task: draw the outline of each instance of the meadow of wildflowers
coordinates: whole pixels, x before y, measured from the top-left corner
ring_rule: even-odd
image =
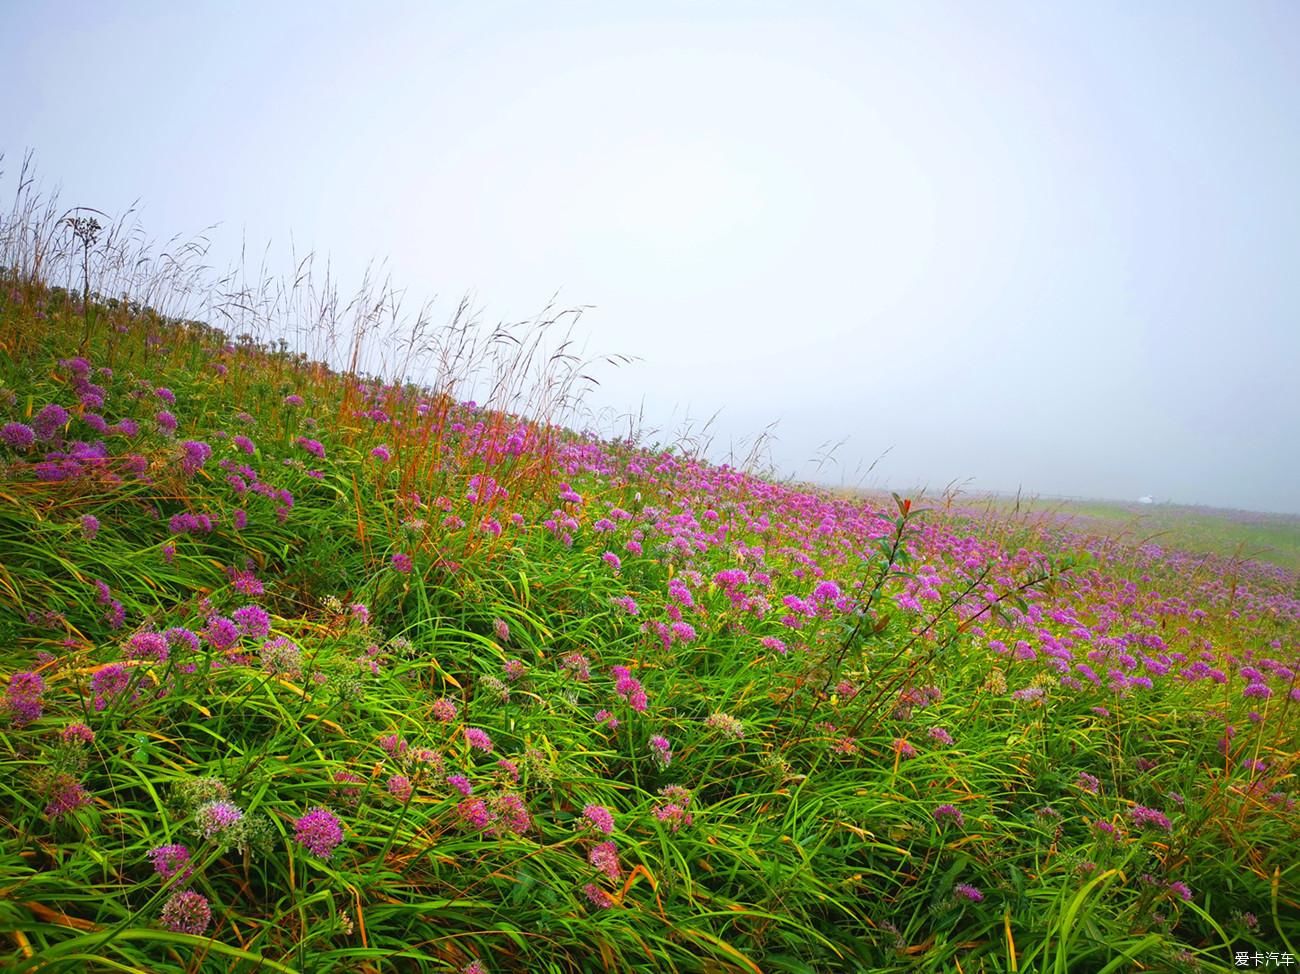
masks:
[[[939,971],[1231,969],[1234,949],[1293,951],[1300,943],[1300,813],[1297,809],[1300,589],[1288,569],[1131,544],[985,512],[842,497],[567,429],[543,410],[512,411],[322,363],[126,301],[98,301],[88,310],[9,254],[0,295],[0,930],[6,967],[19,971]]]

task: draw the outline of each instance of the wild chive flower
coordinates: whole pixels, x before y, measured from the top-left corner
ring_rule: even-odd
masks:
[[[314,456],[321,459],[325,459],[325,448],[319,441],[304,437],[297,438],[297,445]]]
[[[1079,772],[1076,783],[1083,790],[1095,795],[1099,793],[1100,785],[1099,779],[1092,775],[1086,772]]]
[[[46,405],[33,420],[31,426],[36,438],[43,441],[53,440],[59,432],[70,420],[70,416],[66,409],[56,404],[51,403]]]
[[[527,671],[527,666],[522,660],[516,659],[509,659],[504,665],[504,672],[507,679],[511,681],[517,681],[523,677]]]
[[[186,476],[194,476],[212,455],[212,448],[205,442],[192,440],[181,443],[182,456],[180,460],[180,468]]]
[[[410,798],[413,792],[413,787],[409,778],[404,775],[391,775],[386,782],[386,788],[388,792],[400,801],[405,802]]]
[[[391,565],[394,570],[400,573],[406,574],[411,572],[413,568],[413,563],[410,554],[400,553],[394,553],[391,557]]]
[[[596,712],[593,719],[599,724],[603,724],[611,730],[616,730],[620,722],[609,710],[601,709]]]
[[[10,448],[21,451],[26,451],[35,443],[37,436],[33,428],[25,424],[11,421],[0,428],[0,440]]]
[[[300,406],[304,405],[304,399],[300,396],[296,394],[289,394],[284,397],[283,402],[284,404],[292,406]]]
[[[91,798],[80,782],[67,773],[58,775],[53,788],[49,793],[51,797],[44,810],[45,815],[52,820],[59,818],[91,803]]]
[[[668,741],[664,736],[655,735],[650,738],[649,744],[656,762],[661,768],[665,769],[671,764],[672,758],[672,752]]]
[[[101,712],[124,693],[130,685],[131,675],[127,669],[119,664],[109,664],[96,672],[93,676],[91,682],[94,709]]]
[[[295,821],[295,840],[313,855],[321,859],[329,859],[333,851],[343,841],[343,832],[341,824],[334,814],[324,808],[318,807],[311,810]]]
[[[160,633],[147,631],[134,634],[128,641],[124,651],[124,656],[129,659],[142,659],[162,663],[168,659],[170,651],[166,636]]]
[[[211,922],[211,910],[208,900],[203,895],[191,890],[179,890],[171,895],[165,903],[160,916],[162,924],[170,931],[194,935],[200,935],[206,931]]]
[[[951,820],[960,828],[964,823],[964,814],[952,804],[943,804],[934,810],[933,815],[936,822],[942,824],[947,820]]]
[[[166,387],[159,387],[155,389],[155,395],[170,405],[175,405],[176,398],[172,390]]]
[[[431,710],[435,719],[441,722],[450,722],[455,720],[457,716],[457,708],[455,704],[452,700],[445,698],[440,698],[433,703]]]
[[[175,514],[169,521],[169,528],[172,534],[199,534],[210,533],[214,527],[211,517],[206,514],[185,513]]]
[[[283,637],[277,637],[264,642],[261,649],[261,660],[264,670],[274,676],[282,676],[292,680],[298,679],[302,674],[300,647],[290,639]]]
[[[966,899],[972,902],[979,902],[984,899],[984,895],[982,891],[971,885],[962,883],[954,886],[953,891],[956,896]]]
[[[1170,820],[1163,812],[1143,806],[1137,805],[1131,810],[1130,816],[1136,826],[1152,826],[1164,831],[1170,831],[1172,827]]]
[[[613,908],[616,904],[612,897],[593,883],[588,883],[583,888],[584,893],[593,906],[599,909],[608,909]]]
[[[463,795],[468,797],[472,794],[473,788],[471,783],[468,778],[463,775],[458,774],[454,774],[447,777],[447,783],[457,790]]]
[[[247,436],[241,434],[233,437],[232,442],[235,447],[248,455],[254,454],[256,449],[254,442]]]
[[[206,839],[213,839],[235,829],[243,819],[243,812],[238,806],[228,801],[219,800],[208,802],[200,806],[195,812],[195,824],[200,834]]]
[[[481,729],[473,727],[466,727],[464,730],[464,735],[467,742],[472,748],[489,753],[493,748],[492,742],[488,734]]]
[[[270,634],[271,622],[269,615],[259,606],[251,604],[242,607],[234,611],[233,616],[234,621],[238,626],[242,635],[252,638],[264,638]]]
[[[213,648],[219,651],[225,651],[236,645],[241,637],[239,628],[234,622],[224,616],[214,616],[209,618],[205,627],[202,631],[203,636]]]
[[[928,732],[930,739],[942,745],[949,745],[953,744],[953,739],[950,734],[946,729],[939,727],[931,727]]]
[[[498,618],[493,621],[494,632],[500,642],[509,642],[510,638],[510,630],[508,624],[503,620]]]
[[[611,668],[611,675],[615,677],[616,682],[615,689],[619,696],[628,702],[634,711],[643,712],[647,709],[648,703],[646,694],[640,682],[631,676],[629,671],[625,666],[618,665]]]
[[[392,458],[389,449],[383,445],[379,445],[370,450],[370,455],[374,458],[382,462],[387,462]]]
[[[584,682],[590,679],[590,662],[584,655],[575,651],[565,654],[560,661],[562,668],[574,679]]]
[[[485,831],[491,826],[494,818],[483,799],[473,798],[468,798],[457,804],[457,814],[463,824],[477,831]]]
[[[42,698],[45,688],[43,677],[33,672],[16,673],[11,679],[6,692],[6,706],[10,713],[15,724],[21,726],[40,718],[43,708]]]
[[[153,866],[155,873],[165,880],[177,879],[183,884],[191,878],[193,871],[190,861],[190,852],[186,846],[179,844],[170,844],[153,848],[148,852],[148,857]]]
[[[507,792],[497,797],[493,804],[493,810],[497,817],[497,822],[507,830],[519,834],[526,832],[531,826],[531,818],[521,797],[512,792]]]
[[[745,733],[743,723],[736,718],[721,712],[716,712],[709,715],[704,722],[706,727],[717,730],[728,736],[738,740],[743,738]]]
[[[80,521],[83,535],[88,540],[93,540],[100,529],[100,522],[98,518],[91,514],[86,514],[81,517]]]
[[[1191,888],[1185,883],[1180,881],[1176,881],[1169,884],[1169,890],[1183,900],[1190,902],[1193,898],[1193,894]]]
[[[612,881],[618,881],[621,877],[621,870],[616,843],[612,841],[606,841],[598,844],[591,849],[588,855],[588,860],[592,866],[599,870]]]
[[[160,410],[155,415],[155,422],[160,432],[166,434],[170,434],[175,432],[178,426],[178,421],[174,414],[167,410]]]
[[[89,744],[94,742],[95,738],[94,731],[84,723],[78,722],[73,722],[64,727],[60,735],[64,744]]]
[[[587,823],[603,834],[607,835],[611,834],[614,828],[614,821],[613,816],[609,809],[603,806],[594,804],[589,804],[584,807],[583,816]]]

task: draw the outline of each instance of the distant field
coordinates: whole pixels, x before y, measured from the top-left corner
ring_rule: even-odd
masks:
[[[1094,500],[1070,500],[1022,497],[1019,501],[1020,510],[1028,514],[1046,514],[1062,518],[1087,532],[1130,538],[1137,542],[1151,542],[1167,547],[1262,561],[1300,572],[1300,516],[1264,513],[1169,504],[1144,504]],[[1016,498],[997,497],[963,498],[968,504],[987,505],[996,510],[1015,510]]]

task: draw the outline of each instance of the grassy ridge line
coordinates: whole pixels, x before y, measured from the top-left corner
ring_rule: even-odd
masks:
[[[885,511],[463,405],[452,398],[361,380],[146,314],[92,309],[114,319],[76,362],[82,323],[66,294],[14,287],[0,309],[6,350],[7,423],[32,426],[51,402],[70,414],[39,446],[5,446],[0,597],[7,640],[5,907],[16,963],[32,968],[253,969],[243,953],[293,969],[708,969],[803,970],[1098,967],[1111,959],[1226,967],[1238,938],[1295,942],[1294,697],[1296,603],[1282,580],[1246,565],[1231,584],[1176,561],[1092,541],[1091,561],[1063,574],[1053,559],[1078,543],[1033,526]],[[199,939],[164,928],[198,922],[150,861],[150,849],[185,843],[192,891],[212,914]],[[318,806],[339,818],[343,841],[313,854],[299,824]],[[241,816],[225,825],[211,805],[225,801]],[[1000,595],[1042,576],[1013,601]]]

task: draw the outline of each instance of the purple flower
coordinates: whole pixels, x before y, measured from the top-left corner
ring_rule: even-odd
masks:
[[[11,714],[15,724],[22,726],[39,718],[43,709],[42,695],[45,689],[44,680],[39,674],[32,672],[24,672],[13,675],[7,688],[6,705]]]
[[[295,821],[295,840],[317,858],[329,859],[333,851],[343,841],[343,830],[340,822],[334,814],[323,808],[318,807],[311,810]]]
[[[471,727],[464,728],[464,735],[467,742],[472,748],[489,753],[493,748],[492,742],[488,734],[479,728]]]
[[[383,462],[388,462],[391,458],[389,449],[383,445],[379,445],[370,450],[370,456]]]
[[[295,680],[301,676],[301,651],[298,645],[286,637],[277,637],[263,642],[260,653],[262,666],[269,674]]]
[[[74,722],[67,725],[61,732],[61,739],[65,744],[82,743],[88,744],[94,742],[95,738],[94,731],[84,723]]]
[[[494,632],[500,642],[509,642],[510,636],[509,625],[503,620],[498,618],[493,621]]]
[[[654,758],[661,768],[667,768],[671,763],[673,757],[670,745],[667,739],[658,735],[650,737],[649,745],[653,753]]]
[[[602,872],[612,881],[618,881],[621,877],[621,870],[616,843],[612,841],[606,841],[598,844],[592,848],[588,855],[588,859],[591,865]]]
[[[499,822],[506,830],[519,834],[526,832],[531,826],[531,818],[522,799],[516,794],[508,792],[499,796],[494,803],[494,810]]]
[[[304,399],[300,396],[296,394],[290,394],[285,396],[283,400],[284,404],[292,406],[300,406],[304,405]]]
[[[10,422],[0,428],[0,440],[13,449],[23,451],[27,450],[35,443],[36,434],[32,427],[22,423]]]
[[[212,647],[220,651],[225,651],[237,644],[240,638],[240,630],[234,622],[224,616],[214,616],[209,618],[202,634]]]
[[[588,883],[583,888],[584,893],[592,904],[598,909],[608,909],[613,908],[616,904],[612,897],[593,883]]]
[[[583,816],[590,825],[603,834],[607,835],[611,834],[614,828],[614,821],[613,816],[609,809],[603,806],[594,804],[589,804],[584,807]]]
[[[1163,812],[1143,806],[1137,805],[1131,810],[1130,816],[1136,826],[1152,826],[1164,831],[1170,831],[1172,827],[1169,819]]]
[[[445,698],[440,698],[433,703],[432,708],[432,713],[436,720],[443,722],[450,722],[456,719],[457,713],[457,709],[455,704],[452,700]]]
[[[183,442],[181,446],[183,454],[180,461],[180,467],[187,476],[192,476],[198,472],[212,455],[212,448],[205,442],[192,440]]]
[[[178,878],[181,883],[185,882],[194,874],[190,862],[190,853],[186,846],[178,844],[170,844],[153,848],[148,852],[148,857],[154,868],[156,874],[166,880]]]
[[[131,673],[120,664],[109,664],[96,672],[92,677],[91,684],[95,711],[102,711],[112,703],[126,691],[131,681]]]
[[[984,896],[983,892],[976,887],[965,883],[954,885],[953,891],[956,896],[964,898],[972,902],[979,902],[983,900]]]
[[[174,433],[178,426],[178,422],[174,414],[167,410],[159,410],[155,416],[155,421],[160,431],[166,434]]]
[[[454,774],[447,777],[447,783],[460,792],[465,796],[470,796],[473,790],[472,785],[466,776],[457,774]]]
[[[31,427],[36,437],[44,442],[54,439],[62,428],[69,422],[70,416],[65,408],[56,404],[51,403],[46,405],[34,419]]]
[[[97,517],[91,514],[86,514],[81,517],[81,526],[84,537],[88,540],[93,540],[100,529],[101,524]]]
[[[91,803],[91,799],[80,782],[65,773],[57,777],[55,786],[51,793],[51,799],[44,809],[45,815],[52,820],[59,818]]]
[[[947,820],[951,820],[960,828],[964,823],[964,814],[952,804],[943,804],[936,808],[933,813],[935,821],[942,824]]]
[[[246,436],[241,434],[233,437],[232,442],[235,447],[247,454],[252,455],[255,451],[256,447],[252,440]]]
[[[1092,775],[1086,772],[1079,772],[1076,784],[1083,790],[1095,795],[1099,793],[1100,785],[1099,779]]]
[[[207,514],[179,513],[169,518],[169,530],[174,534],[200,534],[212,532],[213,527],[212,520]]]
[[[255,639],[264,638],[270,634],[271,622],[269,615],[259,606],[251,604],[242,607],[234,611],[233,616],[234,621],[238,626],[242,635]]]
[[[930,739],[942,745],[952,745],[953,739],[946,729],[939,727],[931,727],[928,732]]]
[[[176,398],[172,390],[166,387],[159,387],[154,391],[157,397],[170,405],[175,405]]]
[[[201,835],[206,839],[217,837],[237,826],[243,820],[243,811],[231,802],[219,800],[205,803],[195,811],[195,823]]]
[[[1180,881],[1176,881],[1169,884],[1169,890],[1183,900],[1190,902],[1193,898],[1193,894],[1191,888],[1186,884]]]
[[[457,814],[463,824],[481,832],[490,827],[493,821],[493,817],[486,804],[481,798],[468,798],[457,804]]]
[[[168,641],[165,635],[155,632],[139,632],[130,637],[124,651],[125,657],[129,659],[145,659],[160,663],[165,662],[168,658],[170,653]]]
[[[165,903],[160,916],[162,924],[171,931],[194,935],[199,935],[205,932],[211,922],[211,910],[208,900],[203,895],[191,890],[179,890],[171,895]]]
[[[325,448],[319,441],[305,437],[299,437],[297,440],[297,445],[311,454],[321,459],[325,459]]]
[[[405,802],[410,798],[413,792],[413,787],[409,777],[402,775],[392,775],[387,779],[386,786],[388,792],[400,801]]]
[[[391,565],[393,569],[400,573],[406,574],[411,572],[413,567],[413,562],[409,554],[399,552],[391,555]]]

